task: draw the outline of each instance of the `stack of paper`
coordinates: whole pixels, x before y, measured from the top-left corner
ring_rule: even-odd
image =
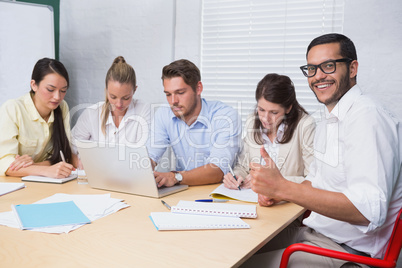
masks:
[[[34,203],[35,204],[47,204],[65,202],[73,201],[75,204],[91,222],[98,219],[116,212],[119,210],[129,206],[120,199],[111,198],[110,194],[94,195],[73,195],[59,193]],[[28,230],[50,233],[67,233],[84,225],[85,224],[73,224],[61,225],[46,227],[35,227]],[[20,228],[18,218],[13,211],[0,213],[0,225],[4,225],[16,228]]]
[[[169,230],[194,230],[217,229],[233,229],[250,228],[250,226],[238,217],[211,216],[196,215],[188,214],[182,214],[166,212],[151,212],[150,218],[158,231]]]
[[[239,217],[252,218],[257,218],[256,205],[223,204],[221,203],[209,203],[186,201],[181,200],[177,205],[171,207],[171,212],[152,212],[150,217],[157,230],[193,230],[216,229],[235,229],[250,228],[250,226]]]
[[[14,183],[0,182],[0,196],[6,194],[20,189],[25,188],[25,184],[23,183]]]
[[[37,204],[17,205],[12,207],[21,229],[30,229],[42,227],[47,227],[65,225],[82,224],[86,224],[91,222],[83,213],[72,200],[67,202],[59,202],[53,203]]]

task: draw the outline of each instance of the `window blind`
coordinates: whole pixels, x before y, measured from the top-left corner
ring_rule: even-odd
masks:
[[[202,96],[211,100],[220,100],[232,106],[239,111],[244,123],[248,115],[254,111],[256,103],[255,98],[255,90],[258,82],[268,73],[276,73],[289,76],[295,85],[297,98],[299,102],[308,112],[313,113],[319,108],[319,104],[309,87],[306,79],[300,71],[299,66],[306,64],[305,55],[307,47],[312,39],[323,34],[333,32],[341,33],[343,29],[343,0],[290,0],[286,1],[264,0],[203,0],[202,6],[201,53],[201,70],[204,89]]]

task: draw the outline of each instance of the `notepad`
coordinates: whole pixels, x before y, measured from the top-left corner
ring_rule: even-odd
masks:
[[[0,196],[6,194],[20,189],[25,188],[25,184],[23,183],[14,183],[0,182]]]
[[[150,218],[158,231],[171,230],[195,230],[218,229],[243,229],[250,228],[249,224],[246,223],[241,219],[237,217],[208,216],[188,214],[183,214],[167,212],[151,212]]]
[[[185,201],[181,200],[176,206],[171,206],[171,212],[174,213],[195,214],[200,215],[208,215],[230,217],[257,218],[256,205],[227,204],[225,203],[209,203],[201,202]]]
[[[252,189],[246,189],[236,190],[230,189],[225,187],[224,184],[219,185],[214,191],[212,191],[210,195],[212,198],[219,199],[228,199],[242,201],[256,203],[258,203],[258,194],[253,191]]]
[[[77,174],[71,174],[71,175],[65,178],[54,178],[42,176],[28,176],[22,177],[22,181],[29,181],[38,182],[57,183],[63,183],[77,178]]]
[[[87,216],[83,213],[73,201],[66,202],[49,203],[37,204],[33,204],[11,206],[19,222],[21,229],[29,229],[43,227],[47,227],[65,225],[85,224],[90,223],[90,221]]]

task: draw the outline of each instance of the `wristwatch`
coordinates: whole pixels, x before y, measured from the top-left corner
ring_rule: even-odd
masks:
[[[177,184],[180,184],[183,179],[183,178],[182,174],[177,171],[170,171],[174,173],[175,178],[177,181],[176,185]]]

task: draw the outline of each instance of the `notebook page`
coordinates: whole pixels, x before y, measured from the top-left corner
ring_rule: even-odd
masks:
[[[237,190],[229,189],[224,186],[224,184],[219,185],[214,191],[211,192],[210,196],[214,198],[221,199],[230,199],[248,202],[257,203],[258,203],[258,194],[256,193],[251,189],[247,189]]]

